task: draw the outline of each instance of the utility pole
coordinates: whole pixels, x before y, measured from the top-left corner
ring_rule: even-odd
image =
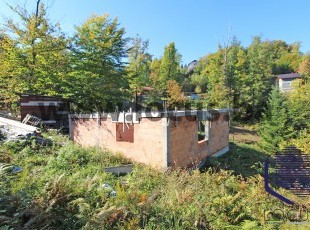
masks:
[[[30,81],[31,83],[34,77],[34,67],[36,63],[36,56],[37,56],[35,48],[35,42],[36,38],[34,37],[31,42],[32,48],[32,64],[33,66],[31,70],[31,75],[30,73],[31,77]],[[37,0],[35,19],[35,27],[34,29],[36,30],[38,26],[39,7],[40,3],[41,0]]]

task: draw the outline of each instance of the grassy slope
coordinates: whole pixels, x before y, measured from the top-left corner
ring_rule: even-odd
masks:
[[[131,174],[120,177],[116,177],[103,171],[103,167],[128,163],[126,159],[95,148],[83,149],[61,136],[53,135],[55,145],[48,147],[37,146],[34,142],[5,145],[0,146],[0,163],[7,163],[19,165],[23,168],[23,173],[13,174],[0,170],[0,227],[19,229],[82,229],[214,229],[274,229],[277,225],[266,225],[264,219],[264,210],[271,210],[276,207],[283,207],[282,203],[264,192],[263,178],[260,174],[265,156],[255,144],[237,143],[231,145],[231,151],[225,156],[215,159],[209,160],[206,172],[202,173],[195,171],[177,170],[164,173],[158,172],[143,165],[137,165]],[[110,195],[111,190],[104,188],[102,184],[109,184],[117,193],[116,197]]]

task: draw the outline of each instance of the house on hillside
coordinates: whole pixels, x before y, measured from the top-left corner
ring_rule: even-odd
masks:
[[[277,80],[279,88],[281,92],[287,92],[293,90],[292,83],[295,80],[301,78],[300,74],[296,73],[291,73],[289,74],[282,74],[277,76]]]
[[[198,61],[197,60],[193,60],[193,61],[189,63],[187,68],[187,72],[189,75],[193,73],[194,70],[198,63]]]
[[[83,146],[97,146],[121,153],[126,157],[138,162],[147,164],[155,168],[162,169],[169,167],[191,167],[197,165],[208,156],[218,156],[225,153],[229,150],[229,123],[228,112],[225,108],[220,110],[176,111],[125,112],[108,114],[104,113],[88,114],[70,114],[69,119],[70,125],[70,138],[75,142]],[[204,135],[202,139],[199,131],[202,125],[204,125]]]

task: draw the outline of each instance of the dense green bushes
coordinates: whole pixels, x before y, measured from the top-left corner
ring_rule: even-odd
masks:
[[[261,146],[265,151],[271,152],[275,152],[288,145],[295,145],[306,153],[310,153],[310,109],[310,102],[309,98],[310,90],[310,82],[303,82],[297,79],[294,83],[294,90],[286,93],[281,93],[277,87],[274,87],[269,96],[266,110],[259,128],[259,132],[262,139]]]
[[[232,151],[223,157],[208,162],[209,166],[203,174],[198,171],[172,170],[163,173],[142,165],[136,164],[132,173],[125,176],[117,177],[111,174],[104,172],[103,167],[127,163],[130,161],[105,151],[94,148],[84,149],[59,136],[54,136],[54,143],[62,143],[47,147],[39,146],[34,143],[19,143],[0,145],[0,160],[11,165],[20,165],[23,169],[22,173],[1,173],[0,192],[0,226],[17,229],[41,228],[58,229],[225,229],[273,229],[274,225],[265,224],[264,211],[283,206],[281,202],[267,194],[264,190],[264,181],[260,173],[260,167],[264,157],[261,152],[249,145],[232,146]],[[116,191],[116,197],[111,191]]]

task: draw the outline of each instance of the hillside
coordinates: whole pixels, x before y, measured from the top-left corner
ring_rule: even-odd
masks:
[[[136,164],[132,173],[122,176],[117,176],[103,171],[104,167],[130,163],[130,161],[107,151],[94,148],[84,149],[74,144],[63,136],[48,133],[44,135],[53,141],[53,145],[44,147],[36,144],[35,141],[7,143],[0,146],[0,229],[7,229],[224,229],[272,229],[282,223],[267,225],[264,210],[273,210],[276,206],[289,210],[281,202],[267,194],[264,190],[264,181],[261,175],[263,162],[266,155],[253,144],[239,143],[231,144],[231,151],[224,156],[216,159],[209,160],[205,171],[176,169],[165,172],[159,172],[143,165]],[[16,170],[12,173],[12,165],[19,166],[22,170]]]

